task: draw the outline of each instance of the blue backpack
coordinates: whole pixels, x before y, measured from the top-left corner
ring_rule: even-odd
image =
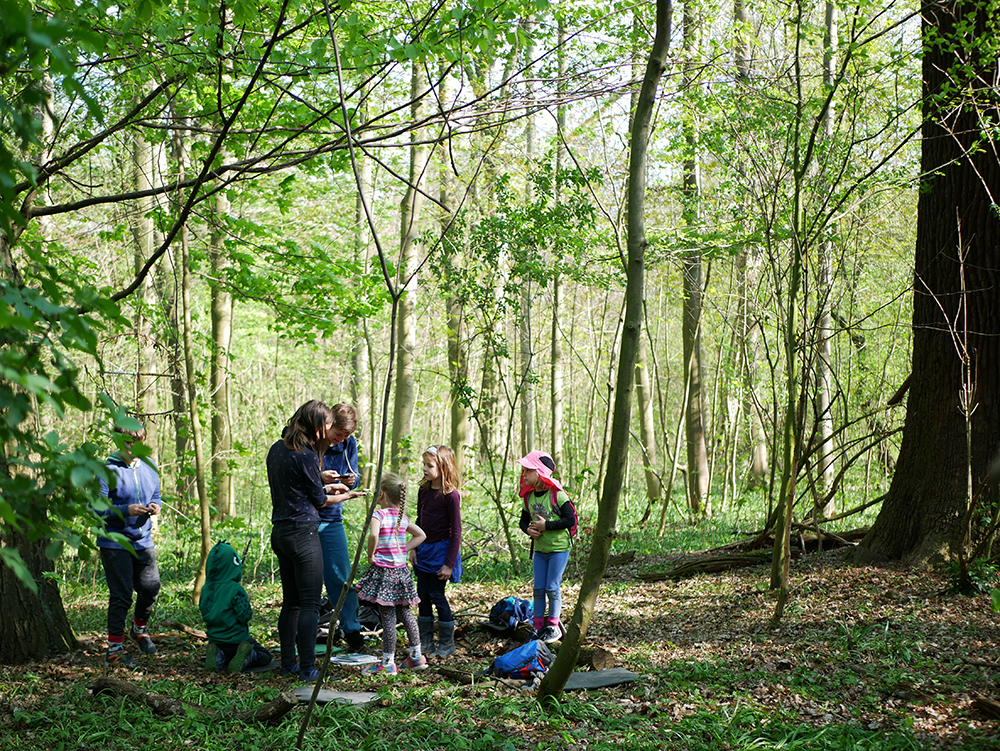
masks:
[[[531,680],[536,675],[545,673],[553,660],[553,655],[545,643],[539,640],[533,640],[496,658],[483,674],[522,680]]]
[[[531,622],[533,615],[533,603],[527,600],[511,596],[498,601],[491,609],[489,616],[490,621],[505,628],[514,629],[522,622]]]

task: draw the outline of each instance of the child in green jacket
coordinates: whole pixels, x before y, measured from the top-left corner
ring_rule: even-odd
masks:
[[[250,636],[248,625],[252,615],[252,609],[248,595],[241,583],[242,575],[242,561],[233,547],[223,540],[213,547],[208,556],[206,567],[206,582],[201,594],[199,605],[206,627],[209,643],[205,666],[208,671],[221,671],[225,669],[232,673],[267,666],[271,661],[273,656]]]

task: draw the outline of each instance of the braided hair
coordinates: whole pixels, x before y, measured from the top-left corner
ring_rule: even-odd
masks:
[[[389,473],[383,476],[380,485],[380,489],[397,509],[399,513],[397,519],[395,534],[398,534],[406,505],[406,483],[399,475]]]

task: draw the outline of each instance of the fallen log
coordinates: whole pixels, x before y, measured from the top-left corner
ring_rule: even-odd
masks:
[[[589,667],[596,671],[609,669],[615,667],[615,659],[613,654],[609,651],[600,647],[593,648],[581,648],[577,660],[577,665],[581,667]]]
[[[980,694],[973,692],[973,696],[972,707],[993,719],[1000,719],[1000,704],[997,703]]]
[[[438,670],[439,674],[457,682],[468,685],[474,683],[474,677],[472,673],[446,667],[439,667]]]
[[[219,710],[180,700],[167,696],[147,691],[132,683],[114,678],[100,677],[89,688],[95,696],[104,693],[143,702],[152,709],[155,714],[163,716],[186,715],[190,710],[211,718],[222,716],[224,713]],[[267,724],[273,723],[280,719],[299,703],[298,697],[286,692],[264,705],[252,711],[238,710],[225,714],[243,722]]]
[[[160,629],[162,630],[171,628],[195,637],[198,638],[207,640],[207,633],[177,621],[171,620],[164,620],[160,622]]]
[[[714,573],[752,566],[770,564],[773,554],[771,550],[764,550],[735,554],[730,554],[714,556],[706,556],[686,561],[678,564],[668,571],[640,573],[638,576],[641,580],[650,582],[682,578],[700,573]],[[791,554],[794,559],[801,554],[798,550],[792,549]]]
[[[609,567],[625,565],[632,562],[635,558],[636,552],[634,549],[623,553],[609,556],[607,566]]]

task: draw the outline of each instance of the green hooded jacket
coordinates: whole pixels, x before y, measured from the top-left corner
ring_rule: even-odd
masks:
[[[247,592],[241,584],[242,572],[242,561],[233,547],[224,541],[220,541],[209,552],[206,567],[206,582],[202,590],[199,607],[205,622],[209,641],[216,644],[225,643],[236,644],[250,639],[248,624],[252,616],[252,609]]]

